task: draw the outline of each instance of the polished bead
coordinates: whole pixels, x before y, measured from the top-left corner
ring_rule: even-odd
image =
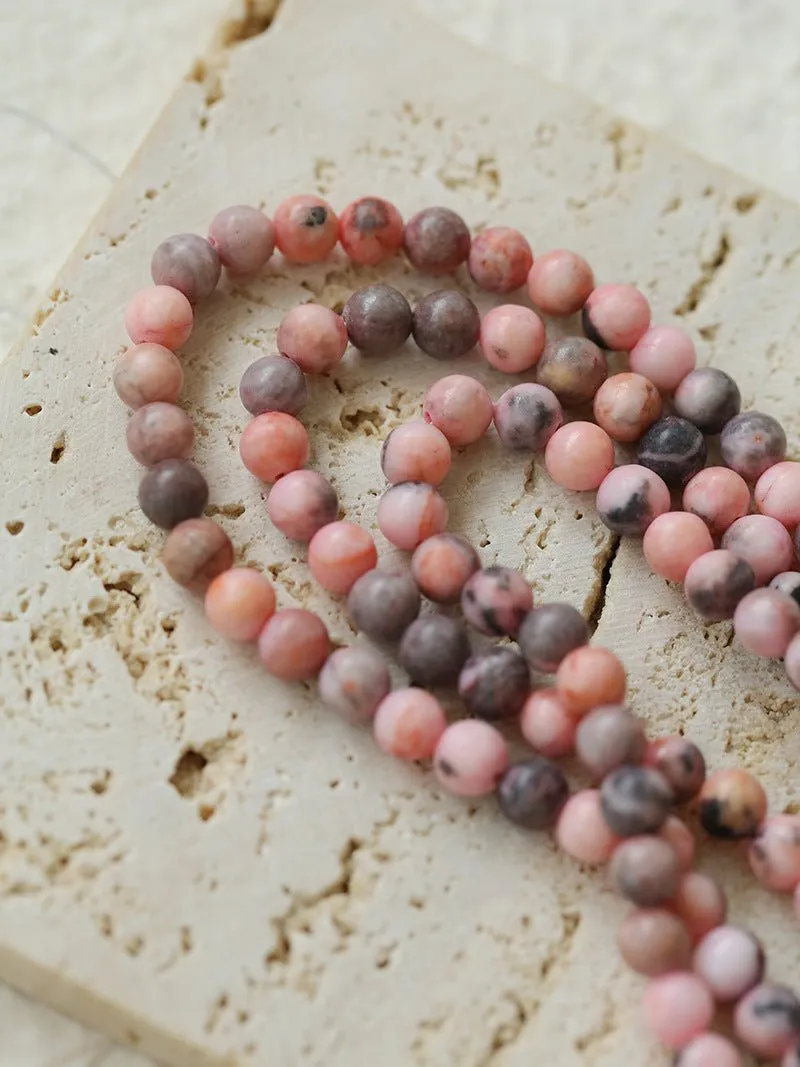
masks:
[[[464,665],[472,652],[466,628],[461,620],[440,614],[427,614],[417,619],[410,624],[403,635],[398,652],[398,660],[415,684],[428,687],[446,686],[456,682]]]
[[[457,447],[468,445],[480,439],[486,431],[493,418],[493,403],[490,395],[483,385],[474,379],[463,375],[448,375],[434,383],[426,392],[423,403],[423,417],[425,421],[431,423],[444,433],[451,445]]]
[[[533,262],[533,256],[529,243],[519,231],[510,227],[499,226],[484,229],[472,239],[468,260],[468,270],[474,282],[485,291],[498,294],[507,294],[521,287],[526,281]]]
[[[663,479],[651,470],[638,464],[626,464],[613,469],[599,486],[595,503],[600,519],[608,529],[621,536],[642,537],[653,520],[670,509],[671,500],[669,490]]]
[[[545,673],[554,673],[568,653],[588,643],[589,639],[589,626],[579,611],[569,604],[554,602],[536,607],[527,615],[520,626],[517,637],[521,651],[533,669]]]
[[[277,334],[277,347],[282,355],[292,360],[306,373],[317,374],[327,373],[340,363],[347,347],[348,337],[342,317],[330,309],[319,304],[307,303],[295,307],[286,314],[280,323]]]
[[[655,422],[641,439],[637,452],[637,462],[658,474],[671,489],[682,489],[688,482],[706,463],[707,447],[703,435],[692,423],[674,416],[668,416]]]
[[[800,463],[784,461],[776,464],[764,472],[755,484],[754,497],[758,511],[779,521],[785,526],[793,529],[800,524]]]
[[[684,331],[677,327],[665,325],[652,327],[646,331],[630,352],[629,364],[631,371],[642,375],[651,381],[662,393],[672,393],[677,389],[683,379],[695,368],[696,362],[695,346],[691,339]]]
[[[544,386],[532,383],[521,383],[505,391],[494,404],[494,423],[499,438],[503,445],[514,450],[534,452],[541,451],[563,422],[562,408],[555,394]]]
[[[652,835],[633,836],[622,842],[612,856],[610,868],[611,879],[621,895],[639,907],[654,907],[665,904],[673,897],[678,885],[680,874],[679,862],[675,851],[667,841]]]
[[[659,739],[651,743],[645,756],[645,763],[660,772],[671,788],[676,802],[680,803],[692,799],[700,790],[705,780],[706,770],[705,760],[701,751],[694,743],[681,736],[673,736]]]
[[[733,617],[734,629],[739,642],[747,651],[763,657],[776,658],[783,657],[790,642],[800,628],[800,606],[790,597],[776,589],[762,587],[747,594],[738,604]]]
[[[676,893],[671,905],[687,927],[691,937],[697,940],[725,921],[727,910],[727,901],[723,890],[718,882],[706,875],[695,871],[689,871],[682,876]]]
[[[558,484],[571,491],[588,491],[597,489],[614,467],[615,458],[613,441],[602,428],[591,422],[575,421],[561,426],[548,440],[545,451],[545,466],[550,477]]]
[[[454,534],[442,533],[431,537],[424,541],[415,549],[411,564],[412,574],[421,592],[429,599],[438,603],[450,604],[459,602],[464,583],[481,567],[477,550],[463,538]]]
[[[377,565],[377,550],[371,534],[361,526],[347,521],[336,521],[324,526],[313,535],[308,547],[308,566],[313,576],[325,589],[334,594],[341,595],[348,593],[357,579]]]
[[[792,892],[800,883],[800,815],[777,814],[766,818],[749,846],[748,855],[750,866],[759,881],[768,889],[779,892]]]
[[[619,373],[607,378],[600,386],[593,400],[593,411],[595,419],[614,441],[626,443],[637,441],[661,415],[662,405],[661,395],[653,383],[639,374],[629,373]]]
[[[675,392],[674,405],[677,415],[693,424],[704,434],[718,434],[729,420],[739,413],[741,404],[741,395],[735,381],[726,373],[716,368],[705,367],[694,370],[683,379]]]
[[[764,952],[757,938],[750,932],[733,926],[722,925],[707,933],[696,947],[693,960],[693,969],[707,984],[718,1002],[729,1002],[738,1000],[762,979],[765,963]]]
[[[502,305],[492,309],[484,315],[481,325],[479,344],[483,355],[489,364],[503,373],[514,374],[527,371],[537,363],[545,345],[545,327],[539,316],[533,310],[517,305]]]
[[[240,381],[239,393],[242,404],[251,415],[258,415],[271,411],[277,411],[296,416],[306,404],[308,395],[306,378],[299,366],[291,359],[282,355],[263,356],[254,362],[245,370]]]
[[[699,815],[701,824],[708,834],[719,838],[730,839],[753,837],[758,831],[767,813],[767,797],[760,783],[746,771],[738,769],[725,769],[714,772],[707,778],[699,794]]]
[[[378,705],[373,724],[375,740],[383,751],[404,760],[421,760],[432,756],[447,725],[444,711],[439,702],[430,694],[420,688],[406,688],[392,691]]]
[[[444,500],[434,488],[422,482],[404,482],[393,486],[384,493],[378,505],[377,514],[377,523],[384,537],[397,548],[411,551],[428,538],[444,531],[448,518],[448,507]]]
[[[169,286],[154,286],[138,291],[129,301],[125,310],[125,327],[134,344],[150,343],[162,346],[173,351],[182,347],[191,335],[194,318],[191,303],[179,290]]]
[[[450,792],[460,796],[473,797],[491,793],[505,774],[509,760],[508,746],[502,734],[488,723],[479,720],[465,719],[449,725],[439,739],[433,758],[433,769],[440,783]]]
[[[794,992],[785,986],[767,983],[755,987],[739,1001],[734,1010],[734,1028],[737,1038],[752,1052],[761,1057],[772,1059],[782,1056],[800,1040],[800,1002]]]
[[[326,525],[336,520],[338,513],[338,497],[330,483],[318,472],[307,470],[294,470],[280,478],[270,490],[265,504],[269,518],[280,532],[289,539],[304,542],[309,542],[316,532]]]
[[[623,765],[638,764],[643,758],[648,745],[643,722],[623,705],[613,704],[600,706],[590,711],[578,724],[575,739],[575,751],[578,758],[594,779],[600,781],[609,773]]]
[[[334,211],[326,201],[315,195],[297,195],[288,198],[279,204],[274,215],[276,242],[279,249],[288,261],[304,264],[318,262],[326,258],[338,241],[338,220]]]
[[[186,459],[193,449],[195,433],[191,417],[181,408],[173,404],[154,402],[138,409],[129,420],[126,430],[126,442],[131,455],[144,466],[151,467],[167,459]]]
[[[621,955],[626,964],[637,973],[651,978],[664,974],[688,969],[691,963],[692,947],[691,939],[685,926],[678,917],[663,909],[656,908],[638,909],[630,911],[621,924],[617,936],[617,944]]]
[[[158,464],[149,470],[140,483],[138,494],[139,506],[149,521],[164,529],[171,529],[186,520],[199,517],[208,502],[209,489],[205,479],[199,470],[189,461],[180,459],[169,459]]]
[[[527,284],[529,295],[534,305],[547,315],[566,316],[580,311],[594,288],[594,275],[586,259],[576,253],[561,249],[555,249],[544,254],[535,260],[528,275]]]
[[[770,580],[769,586],[789,596],[800,606],[800,572],[796,571],[787,571],[780,573]]]
[[[303,424],[292,416],[281,412],[267,412],[252,419],[245,427],[240,439],[239,448],[242,461],[249,472],[262,481],[268,483],[276,482],[282,476],[303,467],[308,458],[309,444],[307,432]]]
[[[414,267],[430,275],[438,275],[455,271],[458,266],[467,260],[470,250],[471,241],[469,229],[463,219],[453,211],[445,207],[434,206],[423,210],[412,216],[406,223],[404,234],[404,243],[406,254]]]
[[[432,292],[418,301],[412,312],[412,335],[418,347],[429,356],[439,360],[448,360],[458,358],[470,352],[479,341],[481,322],[479,312],[471,300],[458,290],[444,289]]]
[[[696,849],[695,839],[690,829],[681,819],[674,815],[669,815],[660,829],[658,836],[672,847],[677,857],[680,872],[690,871],[693,863]]]
[[[555,688],[536,689],[530,694],[522,708],[520,719],[520,730],[524,738],[535,751],[546,757],[558,758],[572,754],[574,750],[577,725],[577,721],[567,708],[562,697]]]
[[[320,698],[324,704],[350,723],[361,724],[371,721],[379,704],[390,691],[391,685],[389,670],[385,660],[377,651],[367,646],[357,645],[337,649],[326,659],[318,680]]]
[[[566,337],[551,340],[546,344],[537,366],[537,381],[552,391],[564,407],[573,407],[592,400],[600,386],[607,377],[607,367],[606,358],[598,346],[591,341],[580,337]]]
[[[209,228],[208,241],[216,250],[222,265],[234,275],[246,276],[257,273],[268,262],[274,251],[276,234],[274,224],[262,211],[247,205],[234,205],[221,211],[213,218]]]
[[[530,679],[527,665],[522,657],[513,649],[502,646],[495,646],[485,651],[472,656],[465,663],[458,677],[458,692],[470,715],[490,721],[512,718],[520,713],[530,690]]]
[[[464,585],[461,596],[461,605],[466,622],[480,633],[495,636],[515,636],[523,619],[532,608],[533,598],[531,588],[519,572],[508,567],[492,566],[475,572]]]
[[[576,793],[569,798],[560,813],[555,832],[556,842],[562,850],[578,862],[593,866],[607,863],[622,840],[608,827],[601,810],[599,790],[587,789]]]
[[[342,317],[350,342],[355,348],[367,355],[385,355],[401,347],[410,336],[412,325],[412,312],[407,300],[397,289],[381,283],[375,283],[359,289],[349,297],[343,308]]]
[[[251,568],[241,567],[227,570],[217,576],[208,587],[205,596],[205,613],[212,626],[224,637],[241,642],[255,641],[266,623],[275,611],[276,600],[273,588],[266,576]]]
[[[285,608],[273,614],[262,630],[258,640],[258,654],[262,663],[270,674],[286,682],[307,680],[317,676],[332,650],[330,639],[326,627],[318,616],[304,609],[294,608]]]
[[[710,1032],[700,1034],[684,1046],[675,1067],[743,1067],[743,1061],[737,1048],[731,1041],[719,1034]]]
[[[350,589],[347,602],[348,613],[355,628],[377,641],[395,641],[400,639],[419,613],[421,602],[419,591],[410,573],[400,570],[371,569],[356,580]]]
[[[205,238],[195,234],[183,233],[168,238],[157,247],[151,262],[151,274],[155,285],[172,287],[184,294],[191,304],[196,304],[210,296],[216,288],[221,272],[221,263],[217,252]]]
[[[156,344],[144,343],[129,348],[116,363],[113,374],[113,384],[120,399],[130,408],[137,409],[154,402],[175,403],[182,389],[184,377],[179,359],[168,349]]]
[[[166,538],[161,555],[161,561],[171,578],[178,584],[195,592],[203,592],[210,581],[233,565],[233,548],[230,538],[217,523],[206,517],[187,519],[173,528]]]
[[[619,658],[612,652],[602,647],[586,645],[575,649],[567,654],[559,665],[556,674],[556,686],[570,712],[577,718],[581,717],[594,707],[606,704],[618,704],[624,700],[626,685],[626,672]]]
[[[569,787],[563,771],[555,764],[544,758],[537,756],[515,764],[508,769],[499,783],[497,793],[500,809],[511,822],[528,829],[546,829],[554,825],[569,797]]]
[[[659,976],[650,980],[643,998],[643,1011],[646,1024],[655,1038],[669,1049],[681,1049],[706,1031],[712,1022],[714,1011],[714,1002],[711,992],[701,978],[689,972],[678,971]]]
[[[446,478],[451,466],[451,447],[445,435],[433,425],[416,419],[393,429],[384,441],[381,451],[381,465],[383,472],[390,484],[411,481],[437,486]]]
[[[715,549],[713,539],[705,523],[696,515],[686,512],[674,511],[658,515],[645,531],[642,545],[645,558],[652,571],[668,581],[682,583],[691,564],[702,555]]]
[[[402,217],[396,207],[388,201],[379,197],[366,196],[358,199],[347,205],[339,217],[339,240],[348,257],[355,263],[371,266],[377,265],[395,253],[403,246],[404,226]]]
[[[650,324],[650,306],[645,296],[632,285],[620,284],[605,284],[595,288],[587,299],[582,312],[582,318],[585,334],[596,344],[605,349],[630,351],[644,335]]]
[[[684,489],[682,501],[684,510],[700,517],[706,523],[713,537],[720,537],[734,521],[749,513],[750,507],[750,490],[743,478],[727,467],[707,467],[693,476]]]
[[[786,435],[780,423],[771,416],[755,411],[748,411],[735,416],[722,428],[720,440],[721,453],[724,464],[738,473],[748,482],[756,482],[767,469],[784,460],[786,452]]]
[[[743,597],[755,588],[756,580],[752,565],[733,552],[722,549],[706,553],[693,562],[687,570],[684,586],[685,595],[692,609],[704,620],[714,622],[732,618],[736,607]]]
[[[722,548],[732,552],[749,563],[753,569],[757,585],[767,584],[776,574],[790,569],[794,561],[794,548],[790,534],[778,520],[765,515],[745,515],[733,523],[724,534],[721,543]]]
[[[662,826],[670,812],[673,796],[667,781],[656,771],[650,768],[634,766],[623,766],[612,772],[605,778],[601,786],[601,800],[604,817],[613,831],[621,837],[629,837],[657,832]]]

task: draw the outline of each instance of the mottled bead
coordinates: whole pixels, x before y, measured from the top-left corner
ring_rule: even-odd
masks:
[[[643,996],[643,1014],[649,1030],[658,1041],[669,1049],[681,1049],[709,1029],[714,1014],[714,1002],[711,992],[701,978],[689,972],[677,971],[651,979]]]
[[[736,1046],[726,1038],[719,1034],[710,1032],[700,1034],[683,1047],[674,1067],[743,1067],[743,1060]]]
[[[192,332],[194,317],[191,304],[183,293],[170,286],[153,286],[139,291],[128,301],[124,314],[125,327],[134,344],[150,343],[163,346],[173,351],[182,347]]]
[[[147,343],[131,347],[120,357],[114,368],[113,383],[118,396],[130,408],[137,409],[154,402],[175,403],[182,389],[184,377],[180,361],[169,349],[157,344]]]
[[[355,581],[348,594],[347,607],[351,621],[356,628],[375,640],[388,642],[399,640],[410,625],[418,616],[421,604],[420,592],[408,571],[373,569],[366,572]]]
[[[559,485],[573,491],[588,491],[597,489],[614,467],[615,458],[613,441],[602,428],[591,422],[575,421],[561,426],[548,440],[545,451],[545,466],[550,477]]]
[[[399,211],[392,203],[382,198],[366,196],[349,203],[339,217],[339,241],[349,258],[355,263],[371,266],[377,265],[395,253],[402,247],[404,234],[404,223]]]
[[[559,665],[556,674],[556,687],[573,716],[580,718],[592,708],[600,705],[621,703],[624,699],[626,688],[626,674],[623,664],[613,652],[599,646],[585,646],[576,648],[567,654]]]
[[[410,624],[403,635],[398,652],[398,660],[415,684],[430,687],[447,686],[456,681],[471,652],[470,644],[466,629],[462,620],[439,614],[422,615]]]
[[[281,354],[292,360],[306,373],[324,374],[340,363],[348,344],[348,337],[342,317],[330,309],[319,304],[307,303],[295,307],[284,316],[277,331],[277,346]]]
[[[628,837],[614,852],[610,867],[610,875],[613,883],[623,897],[640,907],[654,907],[665,904],[674,896],[679,882],[680,870],[677,856],[670,844],[658,837],[650,835]]]
[[[555,824],[561,811],[569,797],[569,787],[564,773],[557,765],[546,759],[537,756],[515,764],[508,769],[499,783],[497,794],[500,809],[512,823],[533,830],[547,829]]]
[[[749,847],[748,858],[751,868],[758,879],[768,889],[779,892],[792,892],[800,883],[800,815],[777,814],[766,818]]]
[[[474,547],[462,537],[454,534],[443,533],[430,537],[415,549],[411,562],[412,575],[420,590],[427,598],[437,603],[451,604],[459,601],[464,584],[480,567],[480,559]]]
[[[731,524],[743,516],[747,515],[750,509],[750,490],[743,478],[727,467],[707,467],[699,472],[689,481],[684,490],[682,500],[683,509],[700,517],[706,523],[713,537],[721,537]]]
[[[406,224],[404,234],[404,246],[408,258],[414,267],[428,274],[437,275],[455,271],[458,266],[466,261],[469,255],[471,242],[469,229],[463,219],[453,211],[445,207],[434,206],[423,210],[412,216]]]
[[[606,358],[598,346],[591,341],[581,337],[565,337],[551,340],[546,344],[537,366],[537,381],[552,391],[564,406],[573,407],[592,400],[600,386],[607,377],[607,367]]]
[[[427,390],[423,402],[423,417],[425,421],[431,423],[444,433],[451,445],[457,447],[469,445],[480,439],[491,424],[494,412],[491,396],[481,383],[465,375],[448,375],[437,381]]]
[[[790,569],[794,561],[794,548],[790,534],[778,520],[765,515],[754,514],[744,516],[732,523],[723,536],[721,546],[747,561],[753,569],[757,585],[767,584],[777,573]]]
[[[465,719],[449,725],[438,741],[433,758],[433,769],[440,783],[450,792],[456,795],[470,797],[480,796],[492,793],[507,770],[509,759],[508,746],[502,734],[488,723],[473,719]]]
[[[379,703],[373,722],[375,740],[383,751],[398,758],[411,761],[425,759],[432,756],[447,725],[444,711],[439,702],[430,694],[420,688],[405,688],[391,692]]]
[[[662,400],[659,391],[647,378],[635,373],[619,373],[607,378],[600,386],[594,397],[593,412],[597,422],[613,440],[625,443],[637,441],[660,416],[662,411]]]
[[[448,506],[437,491],[427,484],[419,482],[404,482],[393,486],[383,494],[377,508],[377,525],[386,539],[397,548],[411,551],[428,538],[445,530],[448,518]]]
[[[256,641],[267,621],[275,612],[276,600],[272,585],[264,575],[251,568],[241,567],[224,571],[211,582],[206,591],[204,605],[207,618],[216,631],[228,639],[243,642]]]
[[[647,330],[630,352],[629,363],[631,371],[642,375],[651,381],[662,393],[672,393],[677,389],[683,379],[696,367],[696,353],[694,344],[691,339],[684,331],[677,327],[665,325],[652,327]]]
[[[694,370],[683,379],[675,392],[674,405],[677,415],[693,424],[704,434],[718,434],[727,422],[740,412],[741,398],[739,389],[735,382],[728,374],[716,368],[705,367]]]
[[[294,263],[307,264],[321,261],[332,251],[338,240],[338,220],[334,211],[326,201],[315,195],[296,195],[286,199],[279,204],[274,214],[275,233],[277,246],[286,259]]]
[[[554,602],[539,606],[527,615],[520,626],[517,637],[521,651],[532,668],[545,673],[554,673],[565,657],[575,649],[587,644],[589,640],[589,628],[587,622],[578,610],[566,603]]]
[[[277,529],[288,539],[307,543],[319,529],[336,520],[338,513],[338,498],[336,492],[327,480],[318,472],[307,470],[296,470],[288,473],[277,481],[270,490],[266,502],[268,516]]]
[[[685,872],[692,868],[696,849],[695,839],[690,829],[681,819],[674,815],[669,815],[659,831],[659,837],[670,845],[676,854],[680,871]]]
[[[480,633],[495,636],[515,636],[523,619],[533,606],[533,597],[531,588],[519,572],[508,567],[492,566],[474,573],[464,585],[460,598],[465,621]]]
[[[755,484],[754,499],[758,511],[777,520],[787,527],[793,529],[800,524],[800,463],[785,461],[776,464],[764,472]]]
[[[692,943],[685,925],[678,917],[663,909],[637,909],[630,911],[621,924],[617,936],[617,944],[624,962],[637,973],[650,978],[676,971],[687,970],[691,963]]]
[[[414,420],[393,429],[383,443],[380,458],[382,471],[391,485],[411,481],[437,486],[446,478],[451,466],[451,447],[445,435],[433,425],[420,420]]]
[[[351,345],[366,355],[385,355],[401,347],[411,334],[412,322],[412,312],[408,301],[396,288],[380,283],[375,283],[359,289],[348,298],[342,312],[342,317]]]
[[[595,866],[608,862],[620,843],[620,838],[609,828],[602,814],[599,790],[587,789],[578,792],[569,797],[558,818],[555,834],[557,844],[566,854],[581,863]]]
[[[523,706],[520,718],[520,730],[524,738],[537,753],[552,758],[559,758],[569,755],[574,751],[577,722],[566,706],[562,697],[555,688],[536,689],[530,694]]]
[[[594,288],[594,277],[590,266],[582,256],[568,250],[556,249],[544,254],[534,261],[527,278],[528,293],[534,305],[547,315],[566,316],[580,311]]]
[[[361,526],[348,521],[335,521],[324,526],[314,534],[308,546],[308,566],[315,579],[328,591],[339,596],[348,593],[356,580],[377,565],[377,550],[371,534]]]
[[[734,1030],[737,1037],[747,1049],[759,1056],[772,1059],[782,1056],[800,1040],[800,1002],[794,992],[785,986],[767,983],[757,986],[738,1002],[734,1011]]]
[[[233,548],[230,538],[217,523],[205,516],[186,520],[173,528],[166,538],[161,555],[161,561],[170,577],[179,585],[194,592],[203,592],[210,581],[231,567],[233,562]]]
[[[693,939],[697,940],[724,922],[727,912],[727,903],[724,891],[717,881],[704,874],[694,871],[689,871],[682,876],[671,906],[684,923]]]
[[[173,404],[154,402],[137,409],[129,420],[126,429],[126,442],[131,455],[144,466],[151,467],[167,459],[182,459],[188,457],[193,448],[195,433],[191,417],[181,408]]]
[[[720,446],[723,463],[738,473],[748,482],[756,482],[766,470],[785,459],[786,451],[786,435],[780,423],[770,415],[755,411],[748,411],[735,416],[721,429]]]
[[[448,360],[460,357],[472,350],[479,341],[481,321],[479,313],[474,303],[462,293],[456,290],[437,290],[420,299],[412,311],[412,335],[418,347],[429,356],[439,360]]]
[[[498,437],[504,446],[513,450],[535,452],[541,451],[563,422],[562,408],[555,394],[544,386],[532,383],[521,383],[505,391],[494,404],[493,417]]]
[[[242,404],[251,415],[259,415],[269,411],[277,411],[296,416],[305,406],[308,396],[306,378],[299,366],[293,360],[281,355],[260,357],[245,370],[240,381],[239,393]]]
[[[149,470],[140,483],[138,493],[138,503],[145,516],[155,525],[165,529],[171,529],[186,520],[199,517],[208,502],[209,489],[205,479],[199,470],[189,461],[180,459],[169,459],[158,464]]]
[[[184,233],[169,237],[157,247],[151,260],[151,275],[156,286],[172,286],[183,294],[191,304],[196,304],[212,294],[220,278],[221,265],[218,253],[206,239],[196,234]]]
[[[705,780],[706,770],[705,760],[701,751],[694,743],[681,736],[675,736],[658,739],[650,744],[644,762],[658,771],[667,780],[677,804],[691,799],[699,792]]]
[[[593,709],[578,723],[575,739],[575,751],[578,758],[594,779],[600,781],[609,773],[623,765],[638,764],[643,758],[648,745],[643,722],[623,705],[605,705]]]
[[[383,657],[375,650],[367,646],[358,645],[336,649],[326,660],[318,678],[319,693],[323,703],[351,724],[363,724],[371,721],[378,706],[391,689],[391,681],[388,667]]]
[[[800,628],[800,606],[790,597],[776,589],[762,587],[746,595],[738,604],[733,617],[734,629],[738,640],[747,651],[763,657],[776,658],[783,657],[790,642]]]
[[[245,276],[255,274],[268,262],[274,251],[276,234],[274,224],[262,211],[247,205],[235,205],[222,210],[213,218],[208,230],[208,241],[216,250],[222,265],[234,275]]]
[[[645,531],[642,546],[645,558],[652,571],[668,581],[682,583],[691,564],[702,555],[715,549],[713,539],[704,521],[692,513],[676,511],[657,516]]]
[[[470,715],[490,721],[512,718],[520,713],[530,690],[529,671],[524,659],[513,649],[502,646],[495,646],[484,652],[471,656],[464,665],[458,678],[458,692]]]
[[[682,489],[695,474],[704,466],[707,455],[707,446],[702,433],[692,423],[674,416],[667,416],[654,423],[641,439],[637,452],[637,462],[658,474],[671,489]]]
[[[497,294],[507,294],[521,287],[526,281],[533,262],[533,256],[529,243],[519,231],[510,227],[500,226],[484,229],[472,239],[468,259],[468,270],[474,282],[485,291]]]
[[[797,635],[790,643],[787,649],[784,659],[784,665],[788,679],[797,690],[800,690],[800,635]]]
[[[533,310],[517,305],[502,305],[492,309],[484,315],[481,325],[479,343],[483,356],[491,366],[504,373],[513,374],[524,372],[536,364],[543,350],[545,342],[545,328],[541,319]]]
[[[650,306],[645,296],[631,284],[603,284],[595,288],[587,299],[582,312],[583,327],[587,337],[603,349],[630,351],[644,335],[650,324]]]
[[[612,772],[605,778],[600,788],[603,814],[613,832],[622,837],[627,837],[658,832],[669,814],[673,799],[672,791],[663,776],[651,768],[635,766],[623,766]]]
[[[735,1002],[762,979],[765,963],[764,952],[757,938],[751,932],[729,925],[722,925],[707,933],[695,949],[692,968],[707,984],[718,1002]]]
[[[707,833],[718,838],[733,839],[752,837],[756,834],[767,813],[767,797],[760,783],[746,771],[739,769],[725,769],[714,772],[707,778],[699,794],[699,816],[701,824]]]
[[[736,607],[743,597],[755,588],[756,580],[752,565],[732,552],[723,549],[705,553],[689,566],[684,583],[684,593],[692,609],[705,621],[714,622],[732,618]]]
[[[292,416],[281,412],[267,412],[253,418],[246,426],[240,438],[239,448],[242,461],[247,470],[260,480],[267,483],[275,482],[285,474],[303,467],[308,458],[309,444],[307,432],[303,424]]]
[[[620,536],[643,537],[646,530],[656,517],[669,511],[671,502],[669,489],[661,477],[648,468],[638,464],[626,464],[612,470],[599,486],[595,503],[600,519],[607,528]]]
[[[791,597],[800,607],[800,572],[796,571],[786,571],[778,574],[770,580],[769,587],[777,590]]]
[[[273,614],[262,630],[258,640],[258,655],[266,670],[276,678],[289,682],[308,680],[317,676],[332,650],[330,639],[324,623],[313,612],[297,608],[285,608]]]

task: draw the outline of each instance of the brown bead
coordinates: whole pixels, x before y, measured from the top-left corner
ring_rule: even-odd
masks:
[[[231,568],[233,561],[233,548],[230,538],[217,523],[205,516],[186,520],[173,528],[167,537],[161,555],[161,560],[170,577],[178,584],[194,592],[203,592],[210,581],[222,572]]]
[[[152,277],[155,284],[170,286],[182,292],[193,305],[212,294],[219,280],[221,265],[217,252],[206,239],[195,234],[185,233],[172,236],[160,244],[153,255],[151,266]]]
[[[342,316],[351,344],[360,351],[372,355],[382,355],[393,351],[403,345],[410,335],[412,326],[412,312],[407,300],[396,288],[380,283],[376,283],[362,288],[353,293],[344,305]]]
[[[592,400],[607,376],[606,357],[597,345],[585,338],[567,337],[548,342],[537,366],[537,381],[551,390],[564,406],[575,406]]]
[[[129,420],[126,432],[127,447],[134,458],[145,466],[151,467],[167,459],[184,459],[191,453],[195,432],[191,417],[181,408],[175,405],[161,402],[154,402],[138,409]]]
[[[761,785],[751,774],[739,769],[719,770],[707,778],[699,794],[699,812],[701,825],[710,835],[726,839],[751,837],[756,834],[767,813],[767,797]]]
[[[607,378],[599,388],[594,398],[593,410],[596,422],[615,440],[621,442],[636,442],[661,415],[662,407],[661,395],[655,385],[642,375],[631,373],[620,373]]]
[[[142,511],[151,522],[164,529],[171,529],[188,519],[199,517],[207,504],[209,492],[205,478],[195,466],[186,460],[170,459],[160,463],[147,472],[139,485],[138,500]]]
[[[692,955],[692,942],[686,927],[679,917],[665,910],[654,908],[641,909],[637,908],[629,913],[620,926],[617,937],[618,948],[626,964],[637,973],[649,977],[689,969]]]
[[[406,253],[413,266],[429,274],[437,275],[453,271],[468,258],[471,244],[470,232],[463,219],[450,209],[443,207],[431,207],[418,212],[405,224],[404,243]]]
[[[461,357],[476,346],[480,333],[480,315],[474,303],[463,294],[455,290],[438,290],[421,299],[413,309],[412,330],[415,342],[422,351],[436,359],[446,360]]]
[[[705,779],[706,768],[703,754],[696,745],[684,737],[675,736],[659,739],[650,746],[645,762],[663,775],[673,790],[675,801],[679,803],[690,799],[696,795],[701,788]]]
[[[269,411],[277,411],[296,416],[307,402],[308,393],[305,375],[294,361],[283,355],[263,356],[250,365],[244,372],[240,381],[239,393],[243,406],[253,415],[259,415]]]
[[[629,838],[617,847],[612,858],[610,870],[611,878],[621,894],[639,907],[652,907],[667,903],[676,893],[681,873],[677,856],[672,846],[662,839],[654,836],[647,835]]]

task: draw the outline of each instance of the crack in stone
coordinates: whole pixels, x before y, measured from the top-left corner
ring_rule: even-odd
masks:
[[[584,608],[591,634],[595,633],[600,623],[606,604],[607,589],[611,579],[612,569],[621,545],[621,538],[615,534],[609,542],[605,552],[600,554],[596,562],[599,569],[599,580]]]
[[[683,300],[674,308],[673,312],[676,316],[685,317],[697,310],[704,299],[710,286],[727,262],[732,250],[732,246],[728,229],[723,227],[720,233],[715,249],[710,256],[700,261],[700,274],[690,286]]]

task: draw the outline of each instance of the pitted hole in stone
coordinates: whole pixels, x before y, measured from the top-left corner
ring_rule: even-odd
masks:
[[[41,413],[42,409],[42,405],[37,403],[27,405],[23,410],[25,414],[29,416],[33,417]]]
[[[199,752],[189,747],[181,755],[176,762],[173,774],[169,777],[169,782],[181,796],[188,800],[194,798],[203,789],[203,772],[209,761]]]
[[[366,436],[374,436],[378,435],[386,420],[385,414],[377,407],[362,408],[358,407],[353,410],[345,407],[340,413],[339,420],[342,428],[350,432],[358,432]]]
[[[24,522],[21,520],[13,520],[6,522],[5,527],[8,533],[12,536],[17,536],[24,530]]]
[[[50,457],[50,463],[54,465],[59,463],[63,457],[65,451],[66,443],[65,434],[62,432],[57,438],[52,447]]]

